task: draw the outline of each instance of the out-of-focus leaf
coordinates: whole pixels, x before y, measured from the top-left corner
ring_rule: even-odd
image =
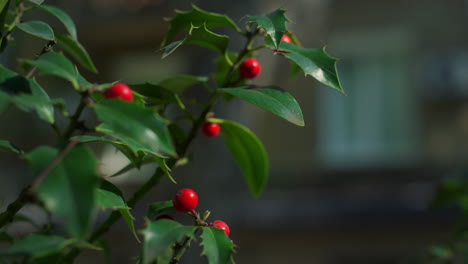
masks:
[[[209,264],[233,264],[234,262],[232,255],[234,251],[234,245],[226,235],[223,230],[213,227],[205,227],[201,236],[203,249],[202,255],[206,256]]]
[[[198,25],[205,24],[208,29],[214,28],[222,26],[230,27],[237,31],[237,32],[241,32],[241,30],[230,18],[225,15],[209,12],[203,10],[192,4],[192,10],[188,11],[176,11],[176,16],[172,18],[168,19],[169,24],[169,28],[167,32],[164,40],[161,46],[165,46],[168,42],[172,41],[175,36],[179,33],[183,31],[188,31],[191,29],[191,25]]]
[[[27,79],[21,76],[15,76],[0,83],[0,91],[3,95],[4,100],[3,103],[6,104],[10,102],[14,104],[19,108],[24,111],[36,113],[40,118],[47,122],[51,123],[55,123],[54,112],[54,107],[55,102],[51,100],[48,95],[40,85],[33,79]]]
[[[72,38],[76,40],[77,38],[77,33],[75,25],[73,21],[69,15],[67,13],[60,9],[54,6],[48,5],[41,5],[40,8],[48,12],[54,16],[64,24],[67,30],[72,37]]]
[[[47,40],[52,40],[55,38],[54,33],[52,29],[49,25],[44,22],[40,21],[29,21],[25,22],[16,24],[16,27],[24,32],[37,37]]]
[[[52,51],[48,52],[48,53],[41,55],[38,59],[34,60],[25,60],[26,63],[35,66],[41,70],[45,74],[55,75],[64,79],[71,82],[76,89],[78,88],[78,73],[75,67],[70,60],[67,59],[63,54]]]
[[[46,256],[54,253],[59,251],[63,249],[75,241],[72,239],[67,239],[59,236],[51,235],[30,234],[26,236],[15,241],[12,246],[0,252],[0,256],[17,255],[25,255],[29,256],[33,258],[38,258]]]
[[[41,5],[44,1],[45,0],[28,0],[28,1],[37,5]]]
[[[178,75],[170,77],[160,82],[158,85],[177,94],[181,94],[183,92],[188,88],[193,86],[199,83],[204,83],[208,82],[209,78],[205,76],[200,76],[186,75],[180,74],[182,75]]]
[[[90,149],[83,145],[79,144],[69,151],[63,158],[50,172],[38,187],[37,192],[39,197],[44,203],[48,210],[64,219],[67,230],[75,238],[82,239],[86,236],[91,227],[94,216],[95,202],[95,190],[98,184],[99,178],[97,174],[97,163],[93,154]],[[25,155],[35,175],[40,175],[52,162],[61,152],[60,149],[47,146],[42,146]]]
[[[247,128],[237,123],[226,120],[211,118],[210,122],[220,123],[221,129],[221,134],[226,145],[240,168],[250,190],[255,196],[259,196],[262,192],[266,184],[268,176],[268,171],[269,167],[267,153],[262,143],[254,133]]]
[[[24,153],[24,151],[20,148],[15,145],[9,141],[5,140],[0,140],[0,151],[5,150],[14,152],[18,154],[23,155]]]
[[[142,264],[152,263],[156,258],[162,254],[166,253],[174,244],[180,241],[185,237],[194,237],[194,232],[199,227],[193,226],[185,226],[175,221],[163,219],[153,222],[147,222],[147,226],[142,232],[144,237],[143,252],[143,257]]]
[[[69,54],[79,63],[84,67],[93,72],[97,73],[97,70],[91,58],[88,53],[82,45],[75,39],[70,36],[62,34],[56,32],[55,34],[56,36],[58,45],[65,51]]]
[[[250,86],[244,86],[246,87],[230,88],[223,88],[220,90],[258,106],[298,126],[304,126],[304,119],[299,105],[293,96],[280,88],[275,86],[270,86],[258,88]]]

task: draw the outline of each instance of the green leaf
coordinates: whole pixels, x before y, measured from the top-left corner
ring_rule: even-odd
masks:
[[[7,41],[3,33],[4,28],[6,28],[6,18],[9,10],[10,0],[0,0],[0,52],[2,52],[6,47],[6,43]],[[5,43],[2,42],[5,41]]]
[[[222,88],[221,90],[227,93],[258,106],[298,126],[304,126],[304,119],[299,105],[293,96],[280,88],[275,86],[270,86],[259,88],[244,86],[246,87],[232,88]]]
[[[9,141],[5,140],[0,140],[0,151],[2,150],[6,150],[14,152],[18,154],[23,155],[24,153],[24,151],[20,148],[15,145]]]
[[[226,145],[240,168],[249,188],[254,195],[259,196],[262,192],[266,184],[268,176],[268,167],[269,169],[267,153],[261,141],[257,138],[255,134],[247,128],[237,123],[226,120],[211,118],[210,122],[220,123],[221,129],[221,134]]]
[[[15,241],[12,246],[0,252],[0,256],[17,255],[27,255],[33,258],[38,258],[42,257],[58,252],[75,241],[72,239],[66,239],[62,237],[58,236],[52,235],[30,234]]]
[[[33,79],[27,79],[21,76],[15,76],[0,83],[0,91],[3,92],[4,104],[8,102],[12,102],[20,109],[24,111],[36,113],[40,118],[50,123],[54,123],[54,103],[56,102],[51,101],[48,95],[38,83]]]
[[[114,84],[118,82],[109,83],[97,84],[92,83],[87,80],[79,73],[77,69],[76,68],[77,74],[77,82],[79,86],[81,91],[85,90],[89,90],[91,89],[95,92],[96,91],[103,91],[107,89]],[[93,97],[98,95],[102,98],[104,98],[104,95],[101,93],[95,93],[94,92]]]
[[[122,193],[117,187],[108,181],[102,180],[100,188],[96,189],[96,203],[98,207],[119,210],[122,216],[126,222],[132,233],[138,242],[140,241],[136,232],[134,222],[134,217],[131,215],[130,210],[131,208],[126,203]]]
[[[54,113],[54,108],[53,103],[50,99],[48,95],[38,83],[35,79],[29,79],[30,86],[31,90],[31,94],[21,94],[17,96],[11,96],[10,98],[13,103],[19,108],[25,111],[32,112],[36,112],[41,119],[47,122],[52,124],[55,122]]]
[[[9,1],[10,0],[0,0],[0,12],[3,12],[4,8],[8,8],[8,5],[7,5]],[[1,26],[3,27],[3,23]]]
[[[101,103],[97,104],[94,108],[99,118],[103,123],[97,127],[97,131],[117,139],[130,147],[135,153],[141,151],[158,156],[171,155],[176,155],[165,120],[160,117],[157,113],[143,106],[116,99],[111,100],[105,100]]]
[[[0,64],[0,83],[2,83],[8,79],[14,77],[16,74],[12,71]]]
[[[58,33],[55,33],[57,40],[58,45],[65,51],[73,57],[79,63],[84,67],[93,72],[97,74],[97,70],[91,58],[83,46],[75,39],[70,36]]]
[[[214,28],[222,26],[230,27],[237,31],[237,32],[241,32],[241,30],[228,16],[220,14],[208,12],[203,10],[199,8],[192,4],[192,10],[188,11],[176,11],[176,16],[172,18],[168,19],[169,24],[169,28],[163,41],[162,46],[165,46],[168,42],[172,41],[175,36],[179,33],[183,31],[188,31],[191,29],[191,25],[198,25],[205,24],[208,29]]]
[[[204,83],[208,82],[209,78],[205,76],[200,76],[186,75],[180,74],[182,75],[178,75],[170,77],[160,82],[158,85],[177,94],[181,94],[183,92],[188,88],[193,86],[199,83]]]
[[[84,143],[91,142],[95,142],[111,144],[117,149],[125,155],[131,162],[133,164],[138,168],[140,167],[142,160],[143,162],[144,155],[139,155],[135,154],[131,148],[125,144],[121,142],[113,140],[108,139],[103,137],[91,136],[84,135],[79,137],[80,142]]]
[[[286,11],[283,9],[278,9],[265,16],[248,16],[248,22],[253,22],[257,24],[259,28],[263,28],[266,32],[268,36],[272,39],[275,48],[276,50],[281,42],[282,36],[288,31],[286,25],[289,21],[284,15]]]
[[[28,1],[37,5],[41,5],[44,1],[45,0],[28,0]]]
[[[208,259],[208,264],[230,264],[234,263],[232,255],[234,251],[234,245],[226,235],[223,230],[213,227],[205,227],[201,236],[203,249],[202,255],[205,255]]]
[[[173,245],[181,240],[185,237],[189,237],[193,238],[195,230],[199,227],[193,226],[185,226],[175,221],[164,219],[153,222],[147,222],[147,226],[142,232],[144,236],[143,255],[143,264],[152,263],[158,256],[167,252]]]
[[[159,166],[170,180],[175,184],[177,184],[176,180],[172,177],[171,172],[170,174],[171,170],[170,167],[167,165],[166,160],[165,158],[160,158],[162,157],[155,156],[155,159],[159,165]]]
[[[60,9],[54,6],[46,5],[41,5],[40,8],[48,12],[54,16],[63,23],[67,30],[69,32],[73,39],[77,40],[77,33],[75,25],[73,21],[69,15],[67,13]]]
[[[78,73],[71,61],[66,58],[63,54],[51,51],[42,55],[36,60],[25,60],[26,63],[35,66],[41,70],[44,74],[48,74],[57,76],[69,81],[72,83],[74,88],[78,89]]]
[[[149,205],[148,215],[147,213],[148,218],[154,220],[157,216],[163,212],[173,209],[173,202],[171,199],[170,201],[156,202]]]
[[[298,65],[306,75],[310,75],[320,82],[329,87],[335,89],[344,94],[344,90],[341,86],[336,66],[337,59],[332,57],[326,53],[325,48],[309,49],[303,48],[293,44],[283,42],[281,45],[282,55],[286,57]],[[272,47],[270,43],[265,45]]]
[[[164,47],[164,52],[161,58],[164,58],[171,54],[176,49],[183,44],[190,44],[199,46],[214,50],[226,56],[226,59],[229,60],[227,54],[229,43],[229,37],[222,35],[217,34],[208,30],[205,24],[197,26],[192,25],[190,29],[189,34],[183,39],[179,41],[174,42]]]
[[[218,86],[222,87],[224,85],[228,84],[228,85],[233,82],[235,82],[241,85],[244,85],[246,81],[245,80],[241,78],[240,73],[239,71],[235,71],[231,72],[232,64],[231,66],[230,61],[235,61],[238,55],[237,53],[232,52],[228,52],[227,57],[228,55],[229,61],[228,59],[227,61],[225,56],[219,56],[216,60],[216,68],[215,78],[218,83]]]
[[[90,229],[94,215],[95,201],[95,190],[98,184],[99,178],[97,174],[97,163],[93,154],[90,149],[83,145],[77,145],[64,156],[60,163],[53,168],[37,189],[38,196],[44,203],[51,212],[63,218],[68,232],[74,237],[81,239],[85,237]],[[41,146],[26,155],[26,158],[32,167],[34,174],[38,175],[45,170],[60,153],[60,149],[47,146]]]
[[[145,83],[141,84],[133,84],[129,85],[132,89],[134,91],[144,96],[154,99],[156,99],[165,104],[172,103],[177,103],[178,100],[180,100],[177,95],[173,92],[159,85],[156,85],[148,83]]]
[[[54,40],[55,38],[54,33],[51,27],[47,24],[41,21],[27,21],[29,22],[25,22],[16,24],[16,27],[24,32],[37,37],[47,40]]]

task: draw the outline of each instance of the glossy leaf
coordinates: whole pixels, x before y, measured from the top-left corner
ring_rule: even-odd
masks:
[[[180,241],[185,237],[194,237],[194,233],[197,228],[196,226],[185,226],[175,221],[163,219],[153,222],[147,222],[147,227],[142,231],[144,238],[143,253],[143,257],[142,264],[151,263],[156,259],[157,255],[158,256],[165,253],[176,243]]]
[[[69,15],[67,13],[60,9],[54,6],[48,5],[41,5],[40,8],[48,12],[54,16],[63,23],[69,33],[72,37],[72,38],[76,40],[77,38],[77,33],[75,25],[73,21]]]
[[[272,40],[276,50],[281,42],[281,39],[286,32],[288,32],[286,25],[289,21],[284,14],[287,12],[283,9],[278,9],[265,16],[248,16],[248,22],[253,22],[257,24],[259,28],[263,28],[267,34]]]
[[[205,23],[201,25],[193,25],[190,29],[189,34],[183,39],[179,41],[174,42],[164,47],[164,52],[161,58],[164,58],[171,54],[176,49],[183,44],[190,44],[199,46],[214,50],[226,56],[227,60],[227,54],[229,43],[229,37],[222,35],[217,34],[208,30]]]
[[[41,21],[29,21],[25,22],[16,24],[16,27],[24,32],[37,37],[47,40],[54,40],[55,37],[52,28],[47,24]]]
[[[98,207],[103,208],[107,208],[117,210],[119,210],[121,214],[137,241],[140,241],[136,232],[134,222],[134,217],[131,215],[130,210],[131,208],[126,203],[122,193],[117,187],[108,181],[102,180],[100,187],[96,189],[96,203]]]
[[[283,42],[281,45],[281,54],[289,59],[298,65],[306,75],[310,75],[320,82],[329,87],[335,89],[344,94],[344,90],[341,86],[336,66],[337,59],[332,57],[326,53],[325,48],[309,49],[303,48],[293,44]],[[267,46],[274,47],[267,43]]]
[[[75,39],[68,35],[61,34],[59,33],[55,33],[57,40],[58,45],[66,52],[69,54],[78,62],[84,67],[93,72],[97,73],[97,70],[91,58],[83,46]]]
[[[33,258],[38,258],[42,257],[58,252],[75,241],[72,239],[67,239],[59,236],[53,235],[30,234],[15,241],[12,246],[0,252],[0,256],[17,255],[25,255],[29,256]]]
[[[9,141],[5,140],[0,140],[0,151],[11,151],[21,155],[25,152],[20,148],[15,145]]]
[[[240,168],[250,190],[254,195],[259,196],[262,192],[266,184],[268,176],[268,171],[269,167],[267,153],[262,143],[254,133],[247,128],[237,123],[231,121],[219,119],[210,119],[210,122],[215,122],[220,124],[221,128],[221,134],[226,145]]]
[[[102,137],[84,135],[79,137],[80,142],[85,143],[91,142],[95,142],[111,144],[123,154],[138,168],[143,160],[144,156],[145,155],[137,155],[137,154],[133,152],[133,150],[123,143],[118,141],[112,140]]]
[[[234,96],[258,106],[298,126],[304,126],[304,119],[299,105],[293,96],[280,88],[275,86],[270,86],[259,88],[244,86],[246,87],[232,88],[226,88],[220,89],[223,91]]]
[[[159,166],[163,171],[168,178],[175,184],[177,184],[176,180],[173,177],[170,172],[171,172],[171,170],[169,166],[167,165],[166,160],[165,158],[161,158],[161,157],[156,156],[154,157],[156,161],[159,165]]]
[[[154,220],[157,216],[163,212],[173,209],[173,203],[171,199],[170,201],[156,202],[149,205],[149,210],[147,215],[149,219],[150,219]]]
[[[52,51],[48,52],[48,53],[41,55],[38,59],[34,60],[26,60],[25,63],[35,66],[41,70],[45,74],[55,75],[71,82],[75,88],[78,88],[78,74],[76,69],[72,63],[63,54]]]
[[[228,16],[220,14],[205,11],[201,9],[194,5],[192,5],[192,10],[188,11],[176,11],[176,16],[172,18],[168,19],[169,24],[169,28],[162,44],[164,47],[168,42],[172,41],[177,34],[183,31],[187,32],[191,29],[191,25],[200,25],[205,24],[206,28],[210,29],[222,26],[234,28],[237,32],[241,32],[241,30]]]
[[[128,146],[136,153],[141,151],[158,156],[171,155],[175,155],[175,152],[166,123],[157,113],[143,106],[116,99],[106,100],[98,104],[94,108],[99,118],[103,123],[97,127],[97,131],[117,139]]]
[[[233,264],[234,262],[232,255],[234,251],[234,245],[226,235],[223,230],[213,227],[205,227],[201,236],[203,249],[202,255],[206,256],[209,264]]]
[[[98,184],[99,178],[97,174],[97,162],[92,152],[85,145],[77,145],[65,155],[59,164],[53,168],[37,189],[38,196],[44,203],[48,210],[64,219],[66,228],[72,236],[80,239],[84,238],[91,226],[94,215],[95,201],[95,190]],[[47,146],[41,146],[26,155],[26,158],[32,167],[34,174],[38,175],[45,170],[48,165],[59,155],[60,149]]]

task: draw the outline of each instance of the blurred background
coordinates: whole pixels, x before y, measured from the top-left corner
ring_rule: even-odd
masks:
[[[166,179],[133,210],[139,229],[143,228],[147,205],[152,202],[171,199],[174,192],[182,186],[195,189],[200,197],[199,210],[211,209],[213,219],[225,220],[231,226],[231,237],[238,246],[237,263],[261,263],[372,264],[398,263],[412,256],[424,254],[428,246],[448,239],[459,215],[457,208],[429,209],[440,180],[465,167],[468,155],[468,41],[466,29],[468,21],[468,0],[414,0],[292,0],[288,1],[142,0],[46,0],[44,3],[56,5],[70,14],[77,26],[79,39],[91,55],[100,73],[95,75],[82,72],[89,80],[100,83],[120,80],[128,83],[155,82],[179,73],[205,75],[214,70],[215,52],[192,46],[183,46],[166,59],[161,60],[160,45],[168,25],[162,18],[174,16],[174,9],[189,10],[192,3],[206,10],[229,15],[239,26],[244,24],[246,15],[263,15],[281,7],[292,22],[287,25],[305,47],[316,48],[326,45],[330,54],[341,59],[338,68],[346,96],[323,86],[309,76],[289,77],[290,66],[288,61],[268,50],[261,51],[257,56],[263,67],[261,75],[252,82],[261,85],[276,84],[294,95],[302,107],[306,128],[297,127],[249,104],[238,101],[216,104],[216,117],[234,120],[252,129],[265,144],[270,157],[271,171],[266,192],[257,200],[250,194],[239,170],[220,138],[210,139],[199,137],[193,148],[193,162],[172,172],[179,182],[176,186]],[[12,108],[0,117],[0,138],[9,140],[29,151],[42,142],[54,144],[54,134],[51,128],[31,115]],[[0,198],[2,211],[33,178],[25,162],[0,152]],[[120,221],[105,238],[112,247],[110,263],[133,263],[140,250],[124,222]],[[15,45],[0,56],[0,63],[21,71],[15,58],[33,58],[43,46],[43,42],[17,32]],[[108,175],[125,166],[128,161],[111,147],[93,147],[100,161],[102,175]],[[72,112],[79,101],[69,85],[61,80],[38,77],[52,98],[65,97]],[[112,179],[128,197],[155,169],[146,167]],[[88,250],[75,263],[105,263],[104,253]],[[200,249],[195,245],[181,263],[207,263],[199,257]],[[31,205],[23,210],[23,214],[32,215],[41,221],[47,221],[47,215]],[[214,30],[232,36],[231,49],[239,50],[243,42],[232,30]],[[19,234],[32,230],[29,225],[15,224],[9,229]],[[188,95],[203,98],[201,89],[191,89]],[[60,23],[44,13],[44,17],[50,24],[60,27]],[[189,219],[174,213],[178,221],[189,223]],[[103,221],[107,212],[99,214],[97,222]]]

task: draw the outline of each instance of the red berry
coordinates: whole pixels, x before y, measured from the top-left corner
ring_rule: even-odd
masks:
[[[289,43],[293,43],[292,39],[288,36],[290,35],[284,34],[281,39],[281,41]]]
[[[173,203],[174,207],[177,211],[182,212],[184,213],[189,212],[195,209],[198,203],[198,196],[195,191],[191,190],[193,189],[184,188],[184,189],[179,190],[176,194],[173,199]]]
[[[216,220],[212,222],[208,225],[210,226],[222,229],[228,237],[230,234],[230,229],[228,225],[223,221],[219,220]]]
[[[113,85],[105,92],[105,94],[106,98],[110,99],[111,98],[119,98],[125,101],[129,101],[129,102],[133,101],[133,94],[131,88],[125,84],[121,83],[117,83]]]
[[[250,79],[254,78],[260,74],[261,70],[261,66],[259,62],[256,59],[252,58],[247,58],[247,59],[243,61],[239,68],[241,77],[244,79]]]
[[[204,136],[209,137],[214,137],[218,135],[220,131],[221,128],[219,124],[218,123],[204,122],[202,125],[202,132]]]
[[[162,219],[166,219],[175,221],[175,219],[169,215],[165,214],[163,215],[158,216],[155,220],[157,220],[155,221]]]

